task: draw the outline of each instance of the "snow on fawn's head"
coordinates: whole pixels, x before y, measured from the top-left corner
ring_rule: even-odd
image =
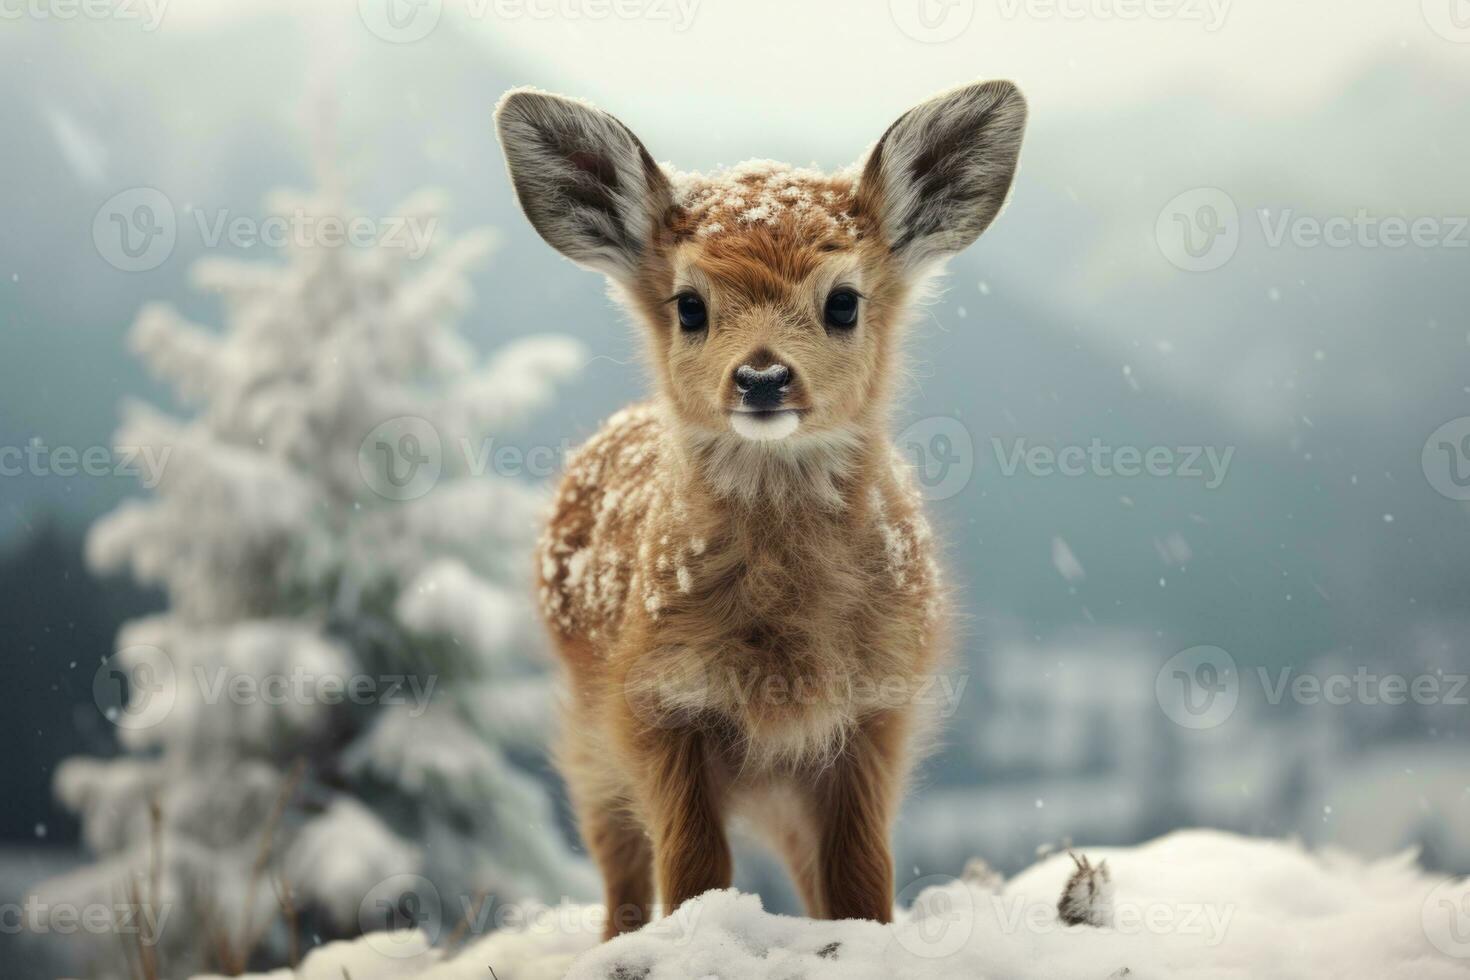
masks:
[[[896,360],[896,336],[922,283],[952,254],[971,244],[997,215],[1012,181],[1026,117],[1025,100],[1010,82],[993,81],[957,88],[909,110],[890,126],[860,165],[830,175],[758,160],[712,175],[682,173],[657,163],[634,134],[617,119],[582,102],[526,89],[513,90],[500,101],[495,117],[515,190],[529,221],[564,256],[607,275],[646,326],[661,396],[674,423],[693,444],[722,450],[736,468],[757,451],[792,459],[857,443],[881,430]]]

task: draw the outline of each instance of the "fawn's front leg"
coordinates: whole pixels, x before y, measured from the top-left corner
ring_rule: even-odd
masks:
[[[643,801],[653,842],[655,873],[660,898],[666,914],[673,912],[685,901],[711,889],[729,888],[732,880],[732,859],[715,790],[708,769],[703,734],[694,730],[647,732],[641,740],[639,764],[643,773]]]
[[[819,824],[820,849],[818,874],[823,897],[822,914],[829,919],[862,918],[884,923],[892,921],[894,874],[889,835],[902,781],[903,723],[899,715],[891,713],[865,722],[834,765],[825,770],[816,787],[814,808]]]

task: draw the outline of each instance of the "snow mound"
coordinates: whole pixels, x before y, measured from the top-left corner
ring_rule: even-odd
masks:
[[[387,933],[325,947],[308,956],[297,976],[340,979],[345,965],[353,980],[411,977],[432,980],[521,980],[899,980],[1021,978],[1056,980],[1248,980],[1316,977],[1433,980],[1470,975],[1470,882],[1441,879],[1418,869],[1413,852],[1373,863],[1336,852],[1309,853],[1298,845],[1201,830],[1174,833],[1137,848],[1088,849],[1091,869],[1107,860],[1108,884],[1094,904],[1077,889],[1079,858],[1055,854],[1006,883],[979,864],[961,880],[938,875],[905,888],[896,922],[890,926],[861,921],[822,922],[765,913],[758,898],[731,890],[708,893],[639,932],[599,945],[597,911],[566,905],[519,928],[492,933],[451,954],[412,944],[413,956],[392,956]],[[1064,925],[1057,913],[1059,898],[1084,905],[1086,925]]]

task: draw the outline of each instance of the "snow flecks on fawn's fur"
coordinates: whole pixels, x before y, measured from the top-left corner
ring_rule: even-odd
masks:
[[[575,518],[549,522],[540,543],[541,602],[544,615],[560,633],[597,639],[620,623],[627,596],[641,599],[650,612],[657,611],[658,597],[637,589],[639,569],[646,565],[650,554],[646,540],[640,545],[634,533],[648,511],[667,505],[662,481],[629,478],[657,463],[657,426],[647,407],[622,410],[572,458],[554,503],[555,512]]]
[[[941,615],[943,604],[940,568],[935,556],[931,529],[922,509],[922,497],[909,465],[895,448],[890,452],[890,464],[895,483],[908,504],[900,514],[891,517],[883,495],[875,485],[871,490],[872,506],[878,530],[882,537],[889,570],[895,587],[923,608],[927,619],[934,621]]]
[[[548,524],[540,543],[540,596],[543,614],[560,635],[600,640],[598,650],[615,640],[627,613],[626,600],[633,600],[656,621],[675,597],[694,593],[702,566],[724,557],[711,555],[711,535],[692,528],[690,506],[676,491],[683,467],[695,467],[707,478],[716,498],[727,495],[746,507],[758,504],[762,496],[779,508],[781,500],[818,499],[838,517],[848,503],[838,489],[839,476],[849,475],[843,452],[853,447],[839,437],[827,436],[825,450],[814,441],[804,453],[789,447],[763,447],[727,440],[694,441],[687,457],[681,457],[666,421],[654,405],[639,405],[615,413],[592,439],[572,455],[553,506],[558,518]],[[881,575],[886,591],[923,611],[927,622],[937,621],[944,601],[933,539],[910,468],[897,452],[888,454],[886,478],[869,486],[865,524],[877,535],[884,561]]]
[[[687,507],[676,492],[667,469],[669,461],[664,429],[654,406],[639,405],[615,413],[589,442],[572,455],[553,507],[559,519],[549,522],[540,543],[541,597],[542,612],[560,634],[598,640],[614,640],[626,614],[625,599],[632,599],[656,620],[670,592],[690,593],[695,581],[688,561],[704,554],[708,542],[702,537],[675,538],[676,531],[654,531],[668,521],[677,528],[687,516]]]
[[[675,230],[703,238],[738,232],[759,225],[790,228],[811,237],[851,242],[861,234],[855,215],[857,171],[853,168],[830,174],[768,160],[750,160],[716,174],[682,172],[665,167],[680,214]]]

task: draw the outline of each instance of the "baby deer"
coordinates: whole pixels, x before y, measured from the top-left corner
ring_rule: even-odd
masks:
[[[813,917],[890,920],[893,895],[890,829],[918,737],[928,728],[922,702],[943,657],[946,603],[921,502],[886,433],[901,332],[925,281],[991,224],[1011,186],[1026,117],[1025,101],[1012,83],[993,81],[962,87],[923,103],[893,122],[859,167],[829,175],[762,161],[714,175],[684,174],[659,165],[626,125],[585,103],[525,89],[509,92],[496,107],[497,127],[519,203],[538,234],[563,255],[605,275],[642,326],[657,387],[653,401],[618,412],[570,461],[539,551],[540,600],[566,669],[569,690],[559,756],[584,838],[605,876],[609,937],[649,921],[657,894],[665,910],[732,880],[725,819],[737,813],[772,835]]]

